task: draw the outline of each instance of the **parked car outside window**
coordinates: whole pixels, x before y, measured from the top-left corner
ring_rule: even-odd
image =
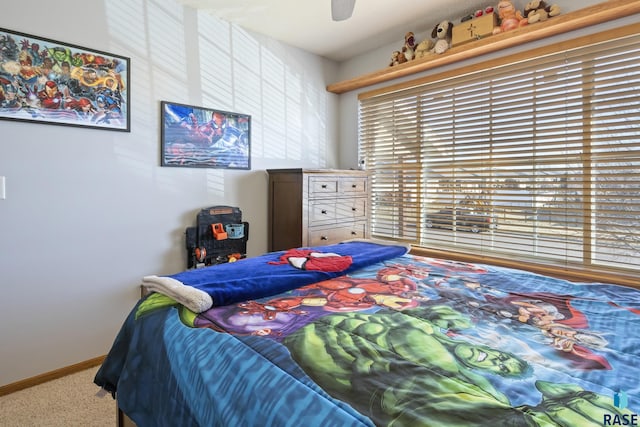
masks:
[[[425,226],[428,228],[449,228],[464,229],[476,233],[483,231],[487,231],[493,228],[497,228],[497,218],[487,212],[465,207],[457,207],[454,212],[454,208],[443,208],[436,212],[427,214]]]

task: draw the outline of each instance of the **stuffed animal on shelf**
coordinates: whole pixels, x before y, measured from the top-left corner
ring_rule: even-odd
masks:
[[[416,46],[415,53],[415,58],[417,59],[425,57],[431,54],[433,52],[431,52],[434,47],[434,42],[430,39],[425,39]]]
[[[499,26],[494,28],[493,34],[509,31],[528,24],[528,20],[517,10],[511,1],[507,0],[501,0],[498,4],[496,9],[499,17]]]
[[[389,65],[390,67],[403,63],[407,62],[406,58],[405,57],[401,52],[396,50],[392,53],[391,58]]]
[[[413,60],[415,56],[415,50],[416,46],[414,34],[413,32],[407,32],[405,35],[405,42],[402,48],[401,52],[404,56],[407,61]]]
[[[453,28],[454,24],[446,19],[435,26],[431,34],[432,38],[436,39],[432,52],[437,54],[441,54],[445,52],[450,48]]]
[[[416,46],[414,32],[406,32],[404,39],[404,43],[403,47],[399,50],[392,52],[391,58],[389,66],[393,66],[413,60],[415,57],[415,52]]]
[[[543,0],[532,0],[527,3],[524,10],[524,17],[527,18],[529,24],[546,21],[548,18],[556,16],[560,14],[560,8],[557,4],[549,5]]]

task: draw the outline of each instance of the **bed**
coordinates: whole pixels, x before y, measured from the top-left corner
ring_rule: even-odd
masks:
[[[147,276],[142,284],[151,292],[133,307],[95,379],[96,384],[114,394],[119,408],[139,426],[338,426],[601,425],[638,425],[640,409],[640,290],[603,283],[574,283],[519,270],[410,255],[404,246],[371,241],[353,241],[315,248],[296,248],[164,277]]]

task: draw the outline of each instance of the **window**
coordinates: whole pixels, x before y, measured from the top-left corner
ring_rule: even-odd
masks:
[[[372,176],[372,237],[401,240],[421,247],[595,271],[616,271],[626,275],[640,271],[640,34],[594,43],[594,38],[582,38],[557,53],[552,46],[518,56],[516,63],[508,59],[497,60],[398,86],[360,95],[359,121],[360,158]]]

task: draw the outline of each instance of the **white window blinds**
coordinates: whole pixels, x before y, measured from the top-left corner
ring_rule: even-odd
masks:
[[[361,160],[372,175],[372,236],[407,241],[419,246],[552,264],[630,271],[640,270],[640,36],[634,35],[613,40],[521,60],[517,63],[495,66],[490,63],[479,72],[477,67],[411,86],[380,91],[360,97],[359,131]]]

